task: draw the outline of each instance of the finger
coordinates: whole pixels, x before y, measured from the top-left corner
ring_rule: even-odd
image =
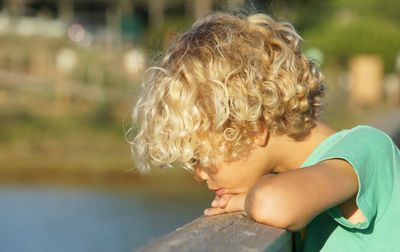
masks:
[[[219,196],[215,196],[215,197],[211,203],[211,206],[214,207],[218,207],[218,203],[220,198]]]
[[[223,198],[221,198],[217,203],[219,204],[217,206],[221,208],[225,208],[227,205],[227,201]]]
[[[229,194],[226,194],[222,195],[218,201],[218,205],[217,206],[221,208],[225,208],[228,204],[228,203],[233,196],[234,195]]]
[[[204,214],[204,215],[209,216],[221,214],[226,213],[226,211],[224,209],[216,207],[217,208],[211,208],[205,209]]]
[[[225,208],[229,201],[229,199],[233,196],[226,195],[222,195],[218,200],[218,204],[217,206],[221,208]]]

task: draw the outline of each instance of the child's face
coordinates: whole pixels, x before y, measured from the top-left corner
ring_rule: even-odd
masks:
[[[206,168],[199,166],[195,166],[195,177],[206,182],[209,189],[216,192],[222,188],[224,193],[232,194],[245,193],[249,191],[251,187],[255,184],[260,177],[266,174],[271,173],[272,169],[270,163],[269,157],[265,153],[264,148],[257,145],[258,144],[253,144],[251,150],[248,154],[241,158],[233,161],[222,161],[217,163],[214,167]]]

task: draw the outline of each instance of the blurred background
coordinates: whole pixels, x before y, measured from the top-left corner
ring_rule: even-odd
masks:
[[[292,22],[304,39],[303,51],[318,62],[325,74],[328,87],[325,111],[322,119],[338,130],[370,121],[374,118],[400,109],[400,1],[386,0],[384,4],[378,0],[283,0],[279,1],[243,0],[1,0],[0,5],[0,251],[131,251],[201,215],[212,197],[203,185],[194,182],[190,173],[180,169],[153,172],[148,176],[139,176],[135,171],[125,133],[130,126],[132,109],[144,71],[169,44],[174,35],[188,28],[195,19],[212,10],[264,12],[278,20]]]

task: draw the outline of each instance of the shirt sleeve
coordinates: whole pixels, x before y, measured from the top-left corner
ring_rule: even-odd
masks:
[[[340,224],[349,228],[366,229],[377,216],[377,214],[384,213],[388,206],[391,197],[393,186],[393,173],[394,168],[393,153],[396,147],[390,137],[381,131],[369,126],[359,126],[354,128],[323,154],[320,161],[332,159],[342,159],[348,162],[354,169],[358,177],[359,188],[356,199],[357,205],[367,219],[363,222],[355,224],[348,221],[342,214],[338,206],[331,208],[327,212],[332,218]]]

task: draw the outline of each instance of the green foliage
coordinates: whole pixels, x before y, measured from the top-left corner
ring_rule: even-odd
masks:
[[[344,23],[332,21],[327,23],[322,26],[317,27],[304,32],[303,36],[306,42],[305,47],[318,47],[326,54],[326,58],[334,63],[345,64],[351,56],[359,54],[376,54],[382,57],[385,63],[385,71],[393,71],[395,59],[400,49],[400,34],[396,25],[376,17],[355,17],[354,19]]]
[[[146,36],[146,41],[145,45],[148,52],[152,54],[152,58],[157,57],[157,53],[158,54],[163,51],[165,45],[178,34],[188,28],[194,20],[186,18],[182,16],[176,16],[167,18],[162,26],[152,27],[147,31]]]
[[[277,20],[287,20],[293,24],[305,40],[305,49],[312,47],[317,47],[323,51],[328,65],[331,64],[346,66],[348,59],[357,54],[375,54],[381,56],[385,64],[385,72],[393,71],[395,58],[400,52],[400,1],[396,0],[378,1],[380,0],[329,0],[325,1],[313,0],[295,0],[269,1],[262,1],[266,7],[266,12],[273,15]]]
[[[89,122],[94,126],[99,127],[106,127],[114,124],[116,121],[113,114],[113,105],[108,102],[104,102],[102,103],[97,105],[97,106],[94,110],[90,115],[89,118]]]

